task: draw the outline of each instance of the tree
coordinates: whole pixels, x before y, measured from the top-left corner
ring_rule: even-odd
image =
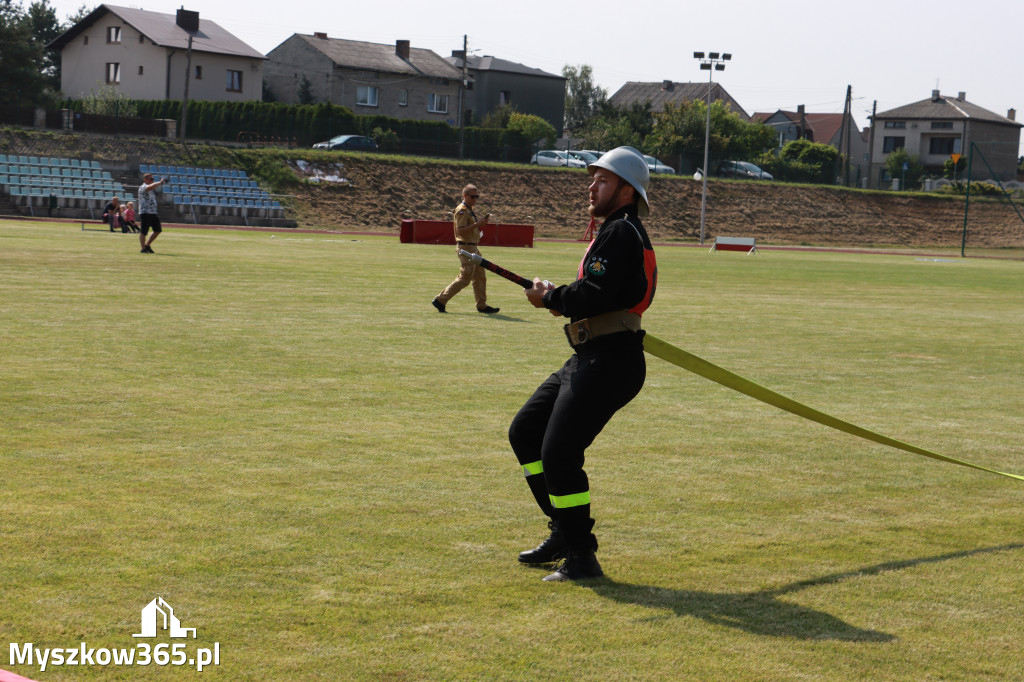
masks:
[[[544,119],[538,116],[530,114],[525,114],[514,111],[511,113],[507,131],[521,135],[532,143],[544,137],[546,146],[553,146],[558,133],[553,126]]]
[[[966,170],[967,164],[966,156],[961,156],[955,164],[951,157],[945,160],[943,168],[943,177],[950,180],[958,179],[963,179]]]
[[[12,0],[0,0],[0,92],[4,93],[3,104],[10,106],[32,106],[43,100],[46,81],[42,71],[43,49],[33,35],[31,21],[21,7]]]
[[[504,129],[508,128],[512,114],[516,111],[514,107],[508,103],[488,112],[480,121],[479,127],[486,128],[497,128]]]
[[[901,189],[919,186],[925,171],[917,156],[912,156],[903,148],[899,148],[890,153],[886,162],[886,166],[892,178],[901,179]],[[906,163],[907,169],[903,170]]]
[[[600,107],[607,99],[607,91],[594,83],[592,68],[588,65],[582,65],[578,67],[567,65],[563,67],[562,74],[566,79],[565,118],[565,126],[571,130],[580,129],[593,116],[597,113]]]
[[[56,11],[47,0],[37,0],[30,4],[26,15],[26,19],[30,25],[33,38],[39,45],[41,52],[40,68],[48,86],[52,91],[60,90],[60,55],[58,51],[46,49],[46,46],[64,32],[65,27],[58,21]]]
[[[298,87],[297,94],[298,104],[315,104],[315,98],[311,90],[311,81],[304,75],[303,75]]]
[[[703,159],[708,110],[706,103],[702,100],[691,100],[676,104],[667,102],[663,111],[654,114],[654,130],[644,143],[645,149],[655,155],[667,157],[685,156],[696,162],[697,167],[703,166]],[[734,112],[719,99],[711,104],[711,123],[708,144],[709,162],[728,158],[749,159],[774,146],[776,142],[774,133],[761,122],[750,123]]]
[[[77,24],[87,17],[95,8],[88,6],[90,5],[82,4],[74,14],[69,15],[64,25],[65,29],[70,28]]]
[[[577,135],[583,139],[584,147],[605,150],[625,145],[641,148],[645,139],[653,131],[654,121],[650,103],[634,103],[628,107],[616,107],[606,101],[599,106],[599,111],[587,121]]]

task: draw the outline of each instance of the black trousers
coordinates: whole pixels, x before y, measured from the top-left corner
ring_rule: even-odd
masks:
[[[596,549],[596,539],[591,532],[594,523],[590,516],[589,483],[584,467],[585,451],[617,411],[631,401],[642,388],[647,373],[642,343],[643,333],[624,332],[596,339],[579,347],[563,366],[540,385],[515,416],[509,430],[509,440],[515,454],[526,475],[527,482],[541,510],[555,521],[571,547],[578,549]]]

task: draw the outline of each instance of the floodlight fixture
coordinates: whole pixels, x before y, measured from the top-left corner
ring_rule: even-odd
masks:
[[[709,52],[708,54],[708,58],[714,60],[716,60],[720,58],[720,54],[717,52]]]
[[[705,55],[705,53],[704,52],[700,52],[694,51],[693,55],[695,59],[704,59]]]

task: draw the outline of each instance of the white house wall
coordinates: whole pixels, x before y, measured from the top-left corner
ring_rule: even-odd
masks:
[[[182,99],[186,65],[186,50],[158,46],[112,13],[108,13],[69,42],[62,50],[61,89],[66,96],[76,99],[106,89],[106,64],[120,63],[120,84],[113,85],[128,98],[141,100]],[[232,101],[262,100],[263,60],[201,52],[193,50],[190,69],[194,75],[196,65],[202,67],[202,80],[193,79],[189,86],[189,98],[193,100]],[[241,93],[227,90],[227,70],[241,71],[242,75]],[[106,42],[108,27],[121,27],[121,42],[111,44]]]

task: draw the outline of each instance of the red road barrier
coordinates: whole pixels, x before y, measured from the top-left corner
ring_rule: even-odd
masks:
[[[402,219],[400,230],[400,243],[406,243],[455,245],[453,221],[422,220]],[[530,225],[493,223],[484,227],[480,246],[525,247],[532,248],[534,239],[534,226]]]

